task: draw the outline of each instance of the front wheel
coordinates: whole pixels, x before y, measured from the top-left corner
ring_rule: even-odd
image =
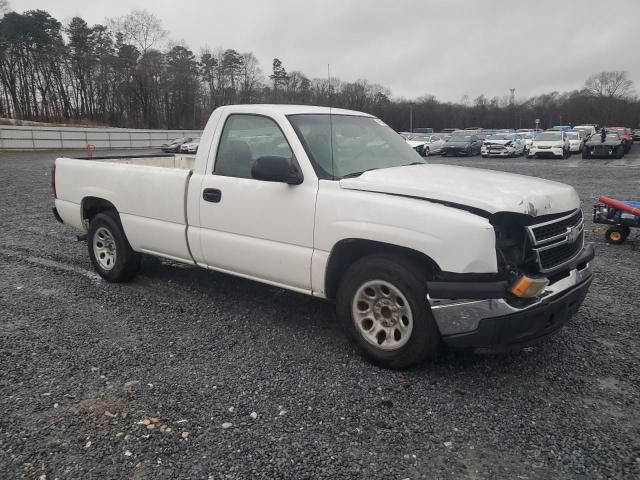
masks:
[[[423,273],[410,262],[400,257],[388,255],[371,255],[355,262],[347,271],[341,280],[336,301],[337,314],[343,326],[351,337],[362,354],[372,361],[386,368],[399,369],[414,365],[436,354],[440,343],[440,335],[427,303],[426,286],[426,279]]]
[[[95,268],[102,278],[110,282],[122,282],[133,278],[139,270],[141,261],[141,255],[132,249],[124,233],[118,215],[113,212],[104,212],[96,215],[91,221],[89,228],[87,240],[89,256]]]
[[[429,147],[424,147],[423,151],[423,155],[424,157],[428,157],[430,155],[430,151]]]

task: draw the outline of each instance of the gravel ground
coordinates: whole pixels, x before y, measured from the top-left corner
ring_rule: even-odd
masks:
[[[595,281],[579,314],[552,340],[516,354],[485,356],[445,352],[435,362],[404,372],[380,370],[361,359],[342,335],[330,304],[283,290],[220,274],[145,257],[141,274],[132,284],[109,285],[93,274],[84,243],[74,242],[74,231],[52,219],[48,171],[55,154],[1,154],[0,165],[0,478],[86,479],[395,478],[461,479],[640,478],[640,360],[637,289],[640,242],[635,234],[622,246],[608,246],[589,221],[587,238],[596,245]],[[579,190],[587,214],[597,194],[606,193],[619,198],[639,198],[640,146],[623,160],[534,160],[432,159],[436,162],[464,164],[533,175],[570,183]]]

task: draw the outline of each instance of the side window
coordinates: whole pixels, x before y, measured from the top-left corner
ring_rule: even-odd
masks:
[[[278,156],[291,159],[294,155],[283,133],[275,121],[269,118],[257,115],[233,114],[227,118],[220,140],[213,173],[218,175],[242,178],[252,178],[251,173],[252,164],[255,159],[265,156]]]

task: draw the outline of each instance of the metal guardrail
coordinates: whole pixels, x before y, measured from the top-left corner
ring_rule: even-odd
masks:
[[[176,138],[185,136],[198,137],[202,136],[202,131],[186,130],[154,130],[106,128],[52,127],[13,126],[0,126],[0,151],[33,150],[71,150],[86,149],[88,144],[95,145],[96,150],[101,149],[118,149],[155,148]]]

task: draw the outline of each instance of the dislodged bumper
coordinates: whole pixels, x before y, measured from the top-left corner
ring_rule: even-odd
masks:
[[[592,271],[589,262],[593,257],[593,246],[587,246],[578,260],[564,276],[547,287],[542,295],[528,302],[512,301],[503,298],[469,299],[456,299],[428,298],[433,315],[445,343],[455,348],[474,349],[506,350],[536,342],[552,334],[561,328],[577,311],[585,297],[592,280]]]

